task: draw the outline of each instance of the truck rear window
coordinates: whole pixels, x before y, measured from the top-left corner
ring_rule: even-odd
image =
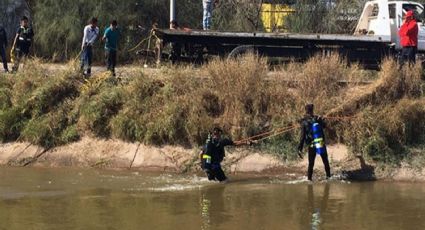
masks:
[[[415,4],[403,4],[403,16],[405,16],[406,12],[411,11],[413,11],[415,15],[415,18],[420,21],[423,21],[424,17],[424,10],[422,6]]]

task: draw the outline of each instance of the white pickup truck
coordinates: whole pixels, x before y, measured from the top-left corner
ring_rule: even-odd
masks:
[[[187,30],[167,30],[158,29],[154,31],[158,39],[156,48],[158,60],[162,57],[167,57],[173,60],[185,60],[201,62],[209,55],[229,56],[234,57],[248,51],[253,50],[264,56],[286,58],[284,59],[302,61],[318,53],[338,53],[350,62],[356,62],[372,68],[377,67],[383,58],[390,56],[396,57],[401,48],[398,32],[403,22],[404,15],[410,10],[414,11],[419,27],[419,38],[418,55],[425,53],[425,21],[424,6],[420,3],[409,1],[374,0],[366,2],[354,34],[350,35],[316,34],[270,33],[252,33]],[[173,49],[170,55],[163,55],[162,48],[168,44],[172,44]]]
[[[398,37],[398,32],[403,22],[403,19],[407,11],[411,10],[414,11],[416,19],[417,19],[419,28],[418,50],[421,52],[425,52],[425,20],[424,7],[422,4],[410,1],[398,1],[378,0],[367,2],[365,6],[355,31],[356,36],[366,35],[378,37],[383,41],[391,42],[395,46],[396,50],[401,50],[399,35]]]

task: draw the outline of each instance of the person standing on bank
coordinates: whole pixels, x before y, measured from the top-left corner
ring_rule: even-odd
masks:
[[[301,121],[301,132],[299,145],[298,147],[299,155],[302,159],[302,152],[305,143],[308,147],[308,180],[312,181],[313,170],[316,156],[316,154],[321,156],[325,169],[326,173],[326,177],[328,180],[331,176],[330,168],[327,151],[325,143],[325,138],[323,129],[326,128],[326,124],[322,117],[314,115],[314,104],[308,104],[305,108],[306,113],[304,117]]]
[[[203,30],[209,30],[211,29],[212,19],[212,12],[215,4],[216,5],[217,5],[219,1],[217,0],[203,0]]]
[[[120,35],[120,33],[117,27],[117,22],[118,21],[114,20],[110,22],[110,27],[107,28],[102,39],[105,43],[105,54],[107,67],[108,71],[111,71],[112,75],[116,77],[115,69],[117,61],[117,54],[118,42]]]
[[[9,73],[8,66],[6,52],[6,51],[8,44],[7,39],[7,35],[6,31],[3,26],[0,26],[0,54],[3,64],[4,71],[7,73],[8,71]]]
[[[414,16],[414,12],[412,11],[408,11],[405,16],[404,22],[399,31],[400,41],[400,43],[402,47],[401,60],[401,64],[403,65],[406,61],[410,64],[414,64],[416,61],[416,57],[418,42],[418,26]]]
[[[29,56],[30,50],[30,49],[34,35],[33,29],[29,26],[29,21],[28,17],[24,16],[25,17],[22,17],[20,26],[17,31],[14,41],[14,45],[12,49],[14,49],[15,58],[14,63],[12,70],[13,72],[17,72],[19,68],[19,66],[22,60],[22,58],[26,58]]]
[[[92,18],[89,25],[88,25],[84,28],[84,32],[82,44],[81,63],[81,69],[84,75],[86,76],[90,76],[91,74],[91,68],[93,53],[93,46],[99,34],[99,29],[97,26],[98,21],[97,18]]]
[[[221,163],[224,159],[225,155],[225,146],[239,146],[246,145],[254,143],[250,141],[242,142],[233,142],[232,140],[222,137],[223,131],[219,128],[217,126],[209,136],[203,149],[200,155],[201,161],[201,165],[209,180],[212,181],[226,182],[227,178],[224,172],[221,167]]]

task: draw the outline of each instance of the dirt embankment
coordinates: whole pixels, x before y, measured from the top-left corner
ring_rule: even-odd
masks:
[[[136,143],[128,143],[117,140],[106,140],[94,139],[86,137],[80,141],[64,146],[46,150],[28,143],[17,143],[17,142],[0,145],[0,165],[13,166],[59,167],[86,167],[120,169],[150,170],[157,171],[191,172],[199,170],[198,149],[186,149],[182,147],[170,146],[154,147]],[[223,165],[233,172],[259,172],[283,166],[283,163],[276,157],[269,155],[249,152],[246,150],[231,150]]]
[[[25,167],[72,167],[118,169],[128,169],[146,171],[161,171],[183,173],[200,171],[197,149],[189,149],[173,146],[154,147],[135,143],[128,143],[116,140],[107,140],[93,139],[87,137],[78,142],[57,148],[46,150],[28,143],[9,143],[0,145],[0,165],[4,166]],[[235,173],[255,173],[267,175],[289,175],[300,177],[304,175],[308,164],[306,157],[302,160],[295,162],[286,162],[276,156],[253,151],[249,149],[236,149],[230,148],[223,165],[228,172]],[[360,157],[353,157],[349,155],[347,147],[342,145],[329,146],[329,157],[334,174],[345,179],[360,180],[390,179],[412,181],[424,181],[425,170],[419,171],[402,168],[389,172],[376,171],[376,165],[370,164]],[[323,175],[323,169],[321,158],[316,157],[316,175]]]

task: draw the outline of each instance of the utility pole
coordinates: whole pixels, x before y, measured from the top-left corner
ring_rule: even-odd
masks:
[[[177,20],[176,19],[176,12],[175,8],[176,4],[175,5],[176,1],[174,0],[170,0],[170,22],[173,21]],[[170,25],[170,30],[171,28],[171,23]]]

